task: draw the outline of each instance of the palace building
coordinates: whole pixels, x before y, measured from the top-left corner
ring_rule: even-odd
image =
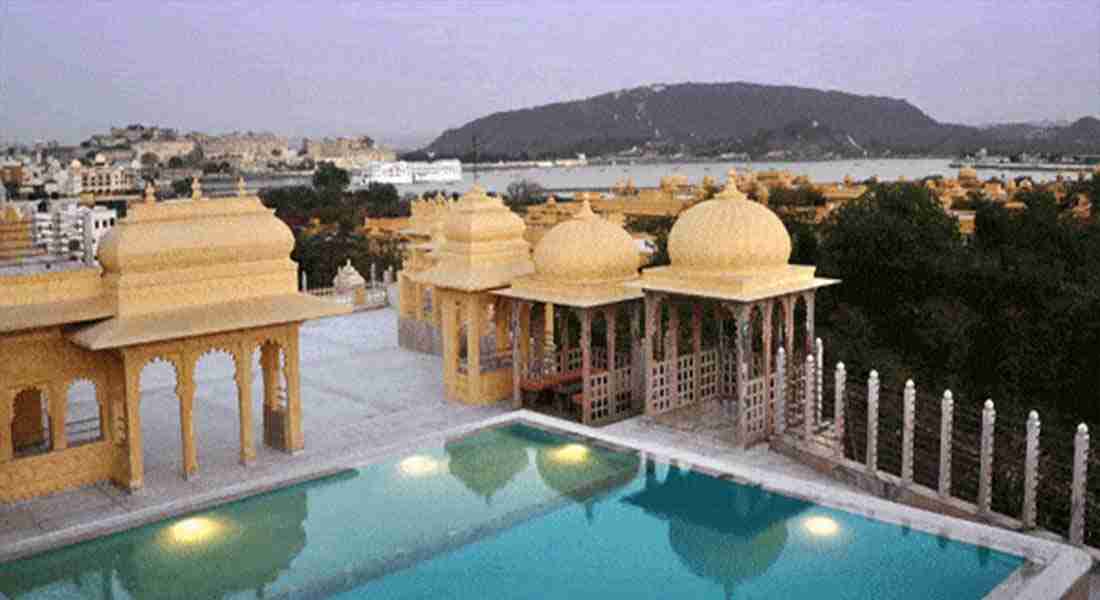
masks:
[[[143,430],[140,411],[142,370],[150,363],[162,360],[175,370],[184,478],[199,472],[193,415],[196,364],[203,355],[219,351],[233,357],[240,410],[240,463],[248,464],[255,460],[251,405],[253,355],[260,355],[264,391],[263,444],[289,452],[303,449],[298,330],[304,320],[347,312],[349,308],[297,292],[297,265],[288,258],[295,242],[289,229],[253,196],[207,199],[196,183],[190,200],[156,202],[153,188],[103,237],[98,254],[100,265],[62,271],[41,270],[0,276],[0,439],[0,501],[11,502],[105,480],[129,491],[143,487]],[[94,387],[95,408],[78,414],[69,403],[69,389],[81,382]],[[19,250],[18,232],[7,235],[6,247]]]

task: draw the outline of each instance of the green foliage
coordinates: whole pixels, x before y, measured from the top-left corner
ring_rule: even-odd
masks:
[[[217,162],[215,161],[210,161],[202,163],[202,170],[204,174],[208,174],[231,173],[233,169],[231,165],[226,161]]]
[[[350,184],[350,176],[347,170],[336,167],[333,163],[327,162],[322,162],[317,167],[312,179],[313,187],[319,191],[333,193],[342,193]]]
[[[817,190],[809,186],[801,186],[789,189],[781,188],[777,188],[770,190],[768,201],[768,205],[779,207],[809,207],[824,206],[826,203],[826,198]]]
[[[668,251],[668,236],[675,221],[675,217],[643,216],[629,216],[626,226],[628,230],[651,234],[656,249],[650,261],[650,266],[664,266],[670,264],[670,259]]]
[[[192,190],[192,181],[189,177],[172,181],[171,188],[175,197],[190,197]]]
[[[951,203],[951,208],[955,210],[975,210],[980,206],[990,201],[983,192],[978,190],[971,190],[962,198],[957,198]]]
[[[543,187],[535,181],[526,179],[522,179],[511,183],[507,187],[504,201],[507,206],[512,207],[524,207],[534,204],[542,203],[545,199],[545,195]]]
[[[938,392],[950,387],[957,397],[979,401],[985,397],[1070,419],[1100,422],[1100,407],[1092,399],[1100,385],[1096,359],[1100,354],[1100,227],[1095,222],[1083,224],[1066,217],[1048,192],[1020,193],[1027,210],[1009,211],[997,203],[976,200],[975,234],[968,245],[959,236],[956,222],[942,211],[919,185],[878,185],[861,198],[837,210],[823,226],[817,265],[822,276],[841,278],[843,283],[820,293],[817,313],[821,334],[828,339],[831,354],[858,370],[874,368],[898,385],[908,376]]]
[[[396,271],[402,268],[402,254],[397,241],[370,241],[361,236],[342,231],[334,234],[307,235],[299,234],[296,238],[296,245],[290,257],[299,264],[299,272],[306,272],[310,287],[328,287],[340,266],[350,259],[354,267],[365,277],[369,277],[370,265],[375,264],[379,274],[385,269],[392,266]]]

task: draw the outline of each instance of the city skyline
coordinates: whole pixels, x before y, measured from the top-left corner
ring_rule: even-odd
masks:
[[[906,99],[938,121],[963,124],[1074,119],[1099,113],[1094,100],[1100,95],[1100,10],[1091,2],[1042,3],[894,4],[831,3],[805,7],[776,2],[749,6],[610,4],[583,7],[553,3],[386,3],[316,7],[279,2],[260,8],[247,4],[110,2],[91,5],[9,2],[0,11],[0,55],[6,56],[5,109],[0,117],[0,137],[7,141],[59,140],[70,144],[112,126],[138,122],[206,132],[264,130],[292,137],[367,134],[390,146],[412,147],[476,118],[496,112],[582,98],[640,85],[694,81],[735,81],[800,86]]]

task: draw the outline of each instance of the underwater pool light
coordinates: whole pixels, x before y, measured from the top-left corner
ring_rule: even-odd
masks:
[[[398,466],[400,472],[404,475],[412,477],[422,477],[432,475],[440,471],[442,466],[441,462],[433,457],[421,455],[414,455],[401,460]]]
[[[812,535],[820,537],[828,537],[836,535],[839,531],[839,526],[837,522],[831,518],[823,516],[815,516],[804,519],[803,526],[806,531]]]
[[[208,540],[219,532],[223,528],[217,521],[204,517],[191,517],[178,522],[169,528],[170,537],[174,543],[185,545],[190,545],[200,543]]]
[[[571,443],[551,451],[551,457],[554,461],[562,463],[575,464],[584,462],[589,458],[590,451],[587,446],[577,443]]]

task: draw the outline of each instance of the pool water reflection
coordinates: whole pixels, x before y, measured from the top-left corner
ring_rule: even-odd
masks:
[[[522,425],[512,425],[481,431],[383,463],[0,566],[0,592],[11,598],[221,598],[225,597],[454,598],[740,598],[981,598],[1023,562],[1019,558],[886,524],[728,481]]]

